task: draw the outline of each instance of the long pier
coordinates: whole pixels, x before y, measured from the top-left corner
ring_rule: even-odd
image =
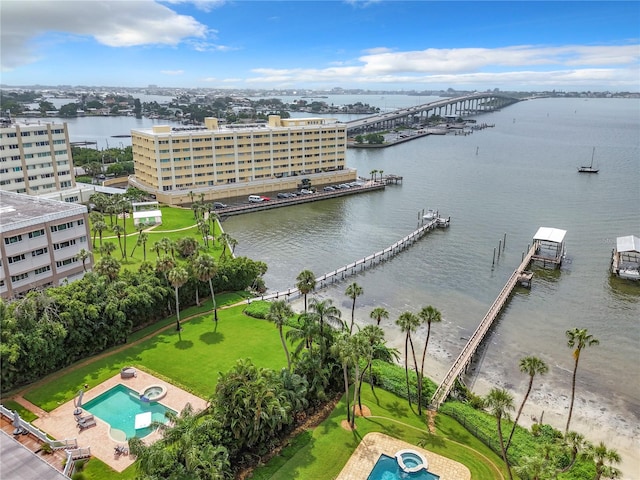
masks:
[[[450,224],[450,218],[435,217],[422,224],[419,228],[392,245],[382,250],[343,266],[316,278],[316,288],[322,288],[337,281],[341,281],[347,277],[369,268],[373,267],[381,262],[390,258],[399,253],[413,244],[428,232],[437,228],[447,228]],[[255,300],[270,300],[282,298],[289,300],[297,297],[301,294],[298,288],[293,288],[268,294],[253,298],[247,300],[248,304]]]
[[[506,303],[515,286],[520,282],[531,282],[531,277],[527,269],[539,247],[538,243],[534,242],[529,251],[522,261],[518,268],[514,271],[497,297],[451,367],[438,387],[431,400],[430,409],[437,410],[441,404],[445,401],[456,381],[465,370],[471,362],[476,351],[495,320]]]

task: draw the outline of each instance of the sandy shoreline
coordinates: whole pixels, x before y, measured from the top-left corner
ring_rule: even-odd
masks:
[[[604,442],[609,449],[614,449],[622,456],[622,462],[617,466],[623,474],[622,478],[630,480],[640,480],[640,427],[631,414],[608,399],[592,393],[577,390],[570,429],[583,434],[590,443]],[[542,422],[564,432],[568,411],[570,390],[563,390],[560,394],[544,382],[535,384],[519,421],[522,426],[530,428],[534,421],[542,416]],[[435,341],[429,345],[426,369],[430,378],[437,382],[444,378],[454,356]],[[524,393],[506,382],[514,379],[504,378],[492,378],[482,372],[488,368],[481,369],[470,386],[477,395],[485,395],[491,388],[496,386],[507,389],[512,395],[517,409],[521,403]],[[385,329],[387,344],[403,353],[404,345],[403,336],[398,332]],[[304,307],[302,298],[290,302],[294,311],[302,312]],[[356,316],[356,324],[370,324],[371,320],[364,322]],[[528,378],[522,374],[521,382],[526,382]],[[342,319],[350,321],[350,314]]]

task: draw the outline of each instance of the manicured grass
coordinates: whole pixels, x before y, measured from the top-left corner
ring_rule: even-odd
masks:
[[[13,411],[13,410],[17,411],[22,419],[28,422],[32,422],[38,418],[38,416],[18,403],[12,400],[8,399],[3,399],[1,403],[6,408]]]
[[[356,420],[357,429],[351,433],[340,426],[342,420],[346,419],[346,405],[342,400],[328,418],[311,433],[305,432],[292,441],[291,446],[264,466],[256,470],[251,478],[263,480],[287,480],[293,478],[299,478],[319,480],[332,479],[338,475],[364,436],[371,432],[380,432],[415,445],[422,445],[429,450],[464,464],[470,469],[473,479],[494,480],[498,477],[495,466],[501,464],[501,459],[492,452],[454,420],[444,415],[438,415],[436,419],[437,435],[431,435],[427,432],[425,421],[412,412],[406,401],[388,392],[377,389],[374,398],[368,386],[363,389],[363,403],[372,409],[372,418],[360,418]],[[506,471],[501,468],[502,473],[506,477]]]
[[[203,239],[197,227],[192,210],[166,206],[161,206],[163,223],[148,231],[148,239],[146,245],[146,258],[148,262],[156,262],[157,256],[153,248],[154,243],[165,237],[175,242],[186,236],[190,236],[196,239],[204,249]],[[142,245],[135,247],[139,234],[133,224],[133,219],[129,218],[125,220],[127,236],[126,242],[127,258],[123,260],[117,238],[110,229],[103,231],[103,239],[102,244],[113,243],[116,248],[111,255],[122,263],[122,268],[129,270],[137,270],[144,260],[144,250]],[[204,250],[218,259],[223,249],[221,244],[217,240],[214,245],[210,241],[209,248]],[[102,256],[99,251],[100,245],[100,238],[96,236],[96,247],[93,252],[93,262],[97,262]],[[212,235],[217,238],[222,231],[220,225],[216,222]],[[104,214],[104,221],[111,228],[111,223],[109,215]],[[93,231],[90,223],[91,242],[93,242]],[[120,241],[124,249],[124,239],[122,235]],[[118,219],[118,224],[122,226],[122,219]],[[161,250],[160,254],[165,255]]]
[[[278,370],[286,365],[286,358],[281,346],[277,329],[269,322],[248,317],[242,313],[243,305],[219,311],[219,321],[217,326],[212,320],[209,306],[204,314],[200,314],[183,324],[183,330],[178,334],[171,326],[157,335],[131,347],[69,370],[62,375],[54,375],[25,393],[25,398],[47,411],[51,411],[61,404],[72,399],[76,392],[86,383],[92,387],[115,375],[124,365],[133,365],[183,388],[206,400],[214,391],[219,373],[228,371],[238,359],[249,358],[257,365]]]

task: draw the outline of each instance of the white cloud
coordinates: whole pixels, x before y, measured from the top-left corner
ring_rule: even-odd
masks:
[[[61,32],[70,36],[92,37],[101,44],[112,47],[125,47],[162,44],[174,46],[188,38],[206,38],[208,33],[207,27],[189,16],[180,15],[165,6],[150,0],[125,1],[65,0],[53,1],[45,0],[2,1],[1,31],[2,53],[2,69],[7,70],[35,61],[38,57],[46,55],[46,51],[38,54],[35,53],[35,40],[42,35],[51,32]],[[38,50],[51,48],[53,46],[38,44]]]
[[[420,51],[394,52],[384,48],[372,49],[358,59],[359,64],[343,65],[332,64],[324,69],[284,69],[262,68],[252,70],[257,76],[246,80],[251,84],[307,84],[390,85],[394,84],[415,85],[476,85],[480,86],[521,85],[614,85],[636,90],[640,76],[640,47],[635,44],[618,46],[533,46],[529,45],[498,48],[429,49]]]

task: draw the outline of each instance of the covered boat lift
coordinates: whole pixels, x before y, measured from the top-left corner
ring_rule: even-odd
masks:
[[[531,259],[534,261],[542,262],[544,267],[551,266],[555,268],[560,266],[565,256],[565,238],[567,231],[565,230],[547,227],[540,227],[533,238],[533,245],[535,248],[535,252]]]
[[[611,268],[612,273],[613,273],[621,278],[633,280],[640,280],[640,238],[630,234],[629,236],[617,237],[616,246],[612,253]]]

